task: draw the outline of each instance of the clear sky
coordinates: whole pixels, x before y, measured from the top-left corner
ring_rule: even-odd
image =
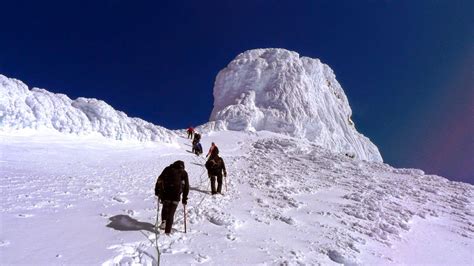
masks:
[[[101,99],[128,114],[173,129],[202,124],[208,120],[213,105],[212,90],[216,74],[238,54],[248,49],[273,47],[290,49],[302,55],[320,59],[332,68],[349,98],[357,129],[371,139],[379,148],[385,161],[393,166],[421,168],[426,172],[445,176],[451,179],[474,183],[474,1],[441,0],[331,1],[264,1],[260,0],[240,1],[127,1],[123,0],[95,1],[16,1],[3,1],[0,7],[0,73],[22,80],[29,85],[67,94],[72,98],[83,96]]]

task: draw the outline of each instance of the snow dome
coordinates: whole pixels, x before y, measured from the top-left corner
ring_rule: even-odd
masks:
[[[312,141],[335,152],[340,152],[361,159],[372,161],[383,161],[378,149],[368,138],[357,132],[351,117],[352,112],[347,98],[330,67],[320,62],[320,60],[306,57],[300,57],[298,53],[282,49],[256,49],[247,51],[239,55],[224,68],[217,76],[214,87],[214,107],[210,117],[210,121],[223,121],[228,130],[247,131],[260,131],[264,130],[283,134]]]

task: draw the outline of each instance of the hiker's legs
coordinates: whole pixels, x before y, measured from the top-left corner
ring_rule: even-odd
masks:
[[[171,201],[163,201],[162,211],[161,214],[161,218],[162,222],[166,220],[167,220],[169,211],[169,202]]]
[[[210,177],[211,185],[211,192],[212,194],[216,194],[217,193],[216,190],[215,184],[216,180],[216,176],[212,176]]]
[[[221,193],[222,187],[222,183],[223,177],[221,172],[218,176],[217,174],[217,185],[218,183],[217,189],[217,193]]]
[[[165,233],[169,234],[171,231],[174,220],[175,211],[176,211],[178,204],[178,202],[168,201],[167,200],[164,204],[163,209],[164,207],[164,210],[166,205],[167,214],[166,212],[167,215],[164,220],[166,220],[166,222]]]

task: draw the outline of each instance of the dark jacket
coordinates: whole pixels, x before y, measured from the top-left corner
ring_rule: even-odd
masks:
[[[184,161],[177,161],[165,168],[158,178],[155,187],[155,193],[161,200],[180,201],[181,192],[183,194],[183,199],[187,200],[188,195],[189,191],[189,184],[188,175],[184,168]]]
[[[199,133],[195,133],[194,136],[192,143],[194,145],[200,142],[201,136]]]
[[[226,171],[225,164],[222,158],[218,156],[215,157],[207,161],[205,165],[207,170],[208,170],[208,175],[211,176],[221,176],[223,172],[225,176],[226,175],[227,175]]]

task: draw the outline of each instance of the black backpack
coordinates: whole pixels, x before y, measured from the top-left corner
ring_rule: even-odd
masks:
[[[194,136],[194,140],[200,141],[199,140],[201,139],[201,135],[198,133],[193,134],[196,136]]]
[[[206,169],[209,171],[217,170],[219,165],[218,164],[216,160],[218,159],[216,158],[214,159],[208,160],[205,165]]]
[[[172,200],[177,198],[181,195],[182,191],[182,171],[177,165],[173,164],[165,168],[161,175],[159,177],[157,182],[155,186],[155,193],[160,199],[165,200]]]
[[[221,174],[219,173],[222,169],[222,159],[219,157],[215,157],[215,158],[208,160],[205,165],[207,170],[208,170],[208,173],[212,175],[217,175]]]

